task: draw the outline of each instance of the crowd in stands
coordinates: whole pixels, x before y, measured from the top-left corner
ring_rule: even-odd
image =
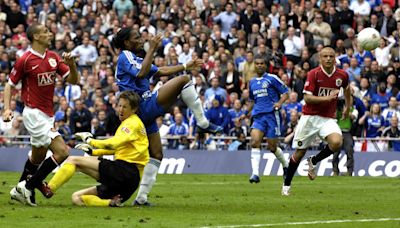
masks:
[[[254,55],[263,55],[266,61],[269,73],[276,74],[290,89],[290,98],[282,109],[283,122],[282,135],[289,145],[304,103],[302,93],[307,73],[310,69],[319,66],[318,51],[325,46],[332,46],[336,52],[337,67],[345,69],[349,73],[354,99],[354,108],[351,132],[354,137],[399,137],[400,99],[400,48],[399,44],[400,22],[399,1],[391,0],[230,0],[84,0],[34,0],[30,1],[0,0],[0,106],[3,106],[3,89],[15,61],[30,48],[25,31],[31,23],[40,23],[46,25],[54,35],[51,49],[58,53],[71,52],[76,56],[81,78],[80,85],[71,85],[56,77],[54,98],[56,128],[72,147],[74,143],[73,133],[83,131],[92,132],[96,137],[113,135],[119,123],[116,108],[118,89],[114,76],[118,51],[111,46],[113,35],[122,27],[132,27],[146,41],[157,33],[163,33],[162,45],[154,58],[154,64],[158,66],[185,64],[196,56],[204,61],[203,68],[189,72],[206,108],[206,116],[214,123],[224,127],[224,135],[235,137],[229,141],[231,149],[246,149],[251,121],[248,117],[247,109],[249,100],[248,81],[256,75],[254,61]],[[197,133],[195,120],[183,102],[177,102],[175,107],[158,122],[162,136],[180,136],[176,139],[164,140],[167,147],[177,149],[204,149],[212,142],[211,138]],[[13,123],[0,122],[0,134],[9,137],[27,134],[20,117],[23,107],[20,92],[15,89],[11,106],[14,111]],[[357,33],[368,26],[379,31],[382,38],[379,47],[373,51],[362,50],[356,43]],[[152,89],[156,90],[169,79],[168,77],[152,78]],[[399,151],[398,145],[394,142],[389,145]]]

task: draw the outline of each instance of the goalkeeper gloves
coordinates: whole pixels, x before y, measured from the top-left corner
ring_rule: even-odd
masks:
[[[85,143],[80,143],[76,145],[75,148],[76,149],[81,150],[90,155],[92,155],[93,149],[91,146]]]
[[[87,132],[78,132],[80,133],[75,133],[75,137],[88,144],[93,138],[93,135],[91,133]]]

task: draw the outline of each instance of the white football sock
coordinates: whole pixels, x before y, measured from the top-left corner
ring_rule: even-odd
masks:
[[[201,101],[198,94],[197,93],[193,84],[190,80],[183,88],[181,92],[181,97],[184,102],[189,108],[193,113],[196,119],[197,123],[198,126],[204,129],[208,127],[209,126],[209,122],[205,116]]]
[[[136,199],[137,202],[141,204],[146,203],[148,195],[152,188],[156,180],[156,178],[161,161],[158,160],[153,158],[150,158],[150,160],[148,164],[144,167],[142,179],[140,185]]]
[[[280,161],[283,167],[286,168],[288,167],[288,163],[284,157],[282,149],[279,147],[277,147],[277,148],[274,154],[275,154],[276,158]]]
[[[259,176],[259,165],[261,156],[260,149],[261,148],[252,148],[251,151],[251,160],[252,170],[252,174],[255,175]]]

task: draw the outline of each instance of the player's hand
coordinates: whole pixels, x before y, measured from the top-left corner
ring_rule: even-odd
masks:
[[[66,64],[70,66],[75,65],[75,56],[73,56],[71,52],[64,52],[62,55],[63,59]]]
[[[89,144],[84,143],[80,143],[78,144],[73,148],[80,150],[81,150],[86,153],[90,155],[92,155],[93,149]]]
[[[348,118],[349,116],[350,108],[349,108],[346,106],[344,106],[342,114],[342,120],[344,120]]]
[[[10,122],[13,118],[13,111],[10,109],[8,109],[4,111],[3,116],[3,121],[6,122]]]
[[[331,94],[327,96],[327,100],[329,101],[336,100],[338,98],[339,90],[337,89],[335,90],[334,90],[330,93]]]
[[[277,103],[275,103],[274,106],[274,110],[276,110],[276,111],[280,109],[281,108],[281,104]]]
[[[191,70],[201,68],[201,67],[203,64],[203,60],[196,57],[194,58],[190,61],[187,64],[187,69],[185,70]]]
[[[86,143],[88,143],[93,139],[93,135],[91,133],[87,132],[78,132],[80,133],[75,133],[75,137]]]
[[[157,34],[157,35],[150,38],[149,43],[150,47],[148,47],[152,50],[157,50],[158,48],[161,44],[162,39],[163,37],[161,33]]]

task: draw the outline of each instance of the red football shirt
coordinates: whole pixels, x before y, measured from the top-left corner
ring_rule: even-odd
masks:
[[[14,86],[22,80],[22,98],[26,106],[39,109],[51,117],[54,115],[53,106],[53,99],[56,74],[60,75],[64,78],[68,76],[70,71],[69,67],[62,60],[56,53],[48,50],[43,55],[31,49],[20,58],[16,62],[10,74],[9,83]]]
[[[335,68],[331,75],[327,74],[320,65],[319,67],[315,68],[308,72],[307,77],[306,84],[305,82],[303,93],[311,94],[315,96],[325,96],[329,95],[333,91],[342,88],[344,89],[348,87],[349,79],[348,74],[344,70]],[[323,117],[336,118],[337,99],[329,102],[314,104],[306,104],[303,108],[302,113],[308,115],[318,115]]]

